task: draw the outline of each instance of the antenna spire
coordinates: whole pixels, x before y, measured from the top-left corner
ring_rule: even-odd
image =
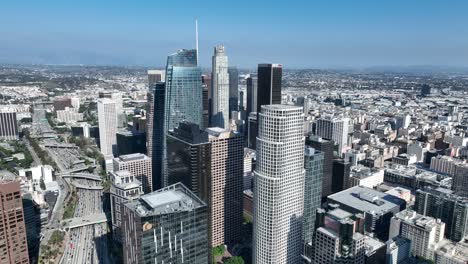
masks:
[[[196,19],[195,22],[195,31],[196,37],[195,35],[196,39],[196,54],[197,66],[198,64],[198,19]]]

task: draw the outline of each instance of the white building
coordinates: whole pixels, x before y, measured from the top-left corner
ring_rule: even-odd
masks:
[[[116,152],[117,142],[116,136],[117,130],[117,118],[116,105],[115,101],[107,98],[103,98],[98,100],[97,108],[98,110],[99,134],[100,138],[100,144],[101,152],[106,160],[111,159]]]
[[[228,58],[225,54],[224,45],[219,45],[214,48],[214,54],[212,57],[212,84],[211,88],[212,90],[211,94],[212,98],[212,109],[211,126],[214,127],[229,128],[229,83],[228,62]]]
[[[407,147],[407,154],[412,155],[416,155],[417,159],[417,162],[423,162],[425,158],[426,152],[430,149],[430,145],[429,144],[417,141],[413,142],[410,142]]]
[[[39,165],[39,166],[28,168],[30,169],[22,169],[18,170],[18,175],[21,177],[25,177],[35,182],[40,182],[41,178],[43,180],[45,184],[53,182],[53,168],[49,165]]]
[[[462,163],[458,160],[452,158],[448,156],[444,156],[440,155],[439,156],[431,158],[430,169],[440,173],[443,173],[452,176],[454,176],[456,171],[457,164]]]
[[[56,111],[57,117],[58,122],[73,123],[78,122],[83,120],[83,113],[78,113],[78,110],[79,109],[66,107],[64,110],[58,110]]]
[[[371,188],[377,187],[379,185],[384,182],[384,169],[373,168],[373,169],[366,167],[362,165],[352,166],[350,172],[349,187],[360,186]]]
[[[468,242],[460,242],[456,243],[449,240],[444,239],[444,240],[437,244],[437,248],[434,252],[434,259],[435,263],[440,264],[464,264],[468,263]]]
[[[390,238],[393,238],[399,235],[412,241],[412,255],[421,257],[432,260],[433,256],[430,249],[433,247],[443,239],[445,230],[445,223],[441,222],[440,219],[436,219],[428,216],[424,216],[408,209],[398,213],[391,219],[390,234]]]
[[[302,107],[286,105],[266,105],[261,107],[261,112],[259,116],[259,135],[257,139],[257,164],[254,173],[254,223],[253,246],[253,263],[259,264],[268,263],[282,264],[291,263],[300,263],[302,250],[302,223],[304,192],[304,179],[305,175],[304,164],[304,150],[305,140],[303,134],[303,111]]]
[[[75,96],[70,98],[72,107],[78,111],[80,107],[80,97]]]
[[[339,150],[341,154],[346,146],[347,147],[349,124],[349,118],[329,117],[327,118],[322,118],[317,120],[316,135],[329,140],[333,140],[337,144],[339,145]]]

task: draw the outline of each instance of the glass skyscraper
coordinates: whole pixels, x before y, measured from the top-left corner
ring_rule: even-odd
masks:
[[[321,202],[322,188],[323,166],[324,153],[307,146],[305,149],[305,158],[304,162],[305,172],[304,197],[303,236],[305,255],[311,259],[311,250],[313,243],[313,236],[315,228],[316,210],[320,208]]]

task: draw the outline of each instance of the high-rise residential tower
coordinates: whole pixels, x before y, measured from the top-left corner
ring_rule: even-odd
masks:
[[[230,67],[228,68],[229,78],[229,114],[230,118],[232,118],[231,116],[233,111],[239,111],[239,93],[238,89],[239,83],[239,72],[237,68],[238,67]]]
[[[212,97],[211,126],[214,127],[229,128],[229,101],[230,83],[228,69],[228,58],[225,53],[224,45],[219,45],[214,48],[214,54],[212,58],[212,94],[211,92]]]
[[[208,234],[208,212],[206,203],[182,184],[178,183],[148,194],[144,195],[137,199],[122,205],[122,224],[123,258],[125,264],[184,263],[199,264],[210,263],[209,259]]]
[[[254,223],[253,246],[253,264],[263,264],[300,263],[302,248],[302,221],[304,201],[304,181],[305,177],[304,160],[303,108],[287,105],[267,105],[262,107],[259,116],[259,134],[257,142],[257,162],[254,174]]]
[[[25,223],[21,196],[20,183],[13,181],[4,181],[0,178],[0,258],[0,263],[10,264],[28,264],[29,262],[27,241]]]
[[[106,160],[111,159],[117,151],[117,141],[116,136],[118,124],[116,108],[116,103],[113,99],[103,98],[98,100],[97,106],[98,114],[99,130],[100,144],[101,152]]]

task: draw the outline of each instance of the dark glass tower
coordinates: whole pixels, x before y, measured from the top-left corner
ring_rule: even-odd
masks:
[[[248,117],[249,116],[251,112],[255,112],[256,111],[257,101],[257,75],[255,74],[251,74],[246,80],[247,99],[246,112],[246,117]]]
[[[152,165],[152,180],[153,190],[157,190],[163,187],[163,177],[164,173],[163,168],[163,161],[164,153],[163,148],[165,144],[165,132],[164,128],[166,95],[166,88],[165,83],[159,82],[154,86],[150,95],[151,100],[149,103],[153,106],[149,109],[152,109],[152,113],[148,113],[148,118],[152,119],[148,121],[148,155],[151,159]]]
[[[229,117],[232,118],[232,111],[238,111],[239,107],[238,104],[239,98],[238,93],[239,75],[237,67],[230,67],[228,68],[229,80]]]
[[[265,105],[276,104],[281,104],[281,95],[282,73],[282,64],[258,64],[258,80],[257,97],[257,101],[256,112],[260,114],[261,106]]]
[[[320,151],[324,153],[323,168],[322,193],[322,197],[325,198],[332,193],[332,181],[333,161],[334,153],[333,155],[334,145],[333,141],[324,139],[319,137],[311,136],[306,142],[307,145],[315,149]]]

